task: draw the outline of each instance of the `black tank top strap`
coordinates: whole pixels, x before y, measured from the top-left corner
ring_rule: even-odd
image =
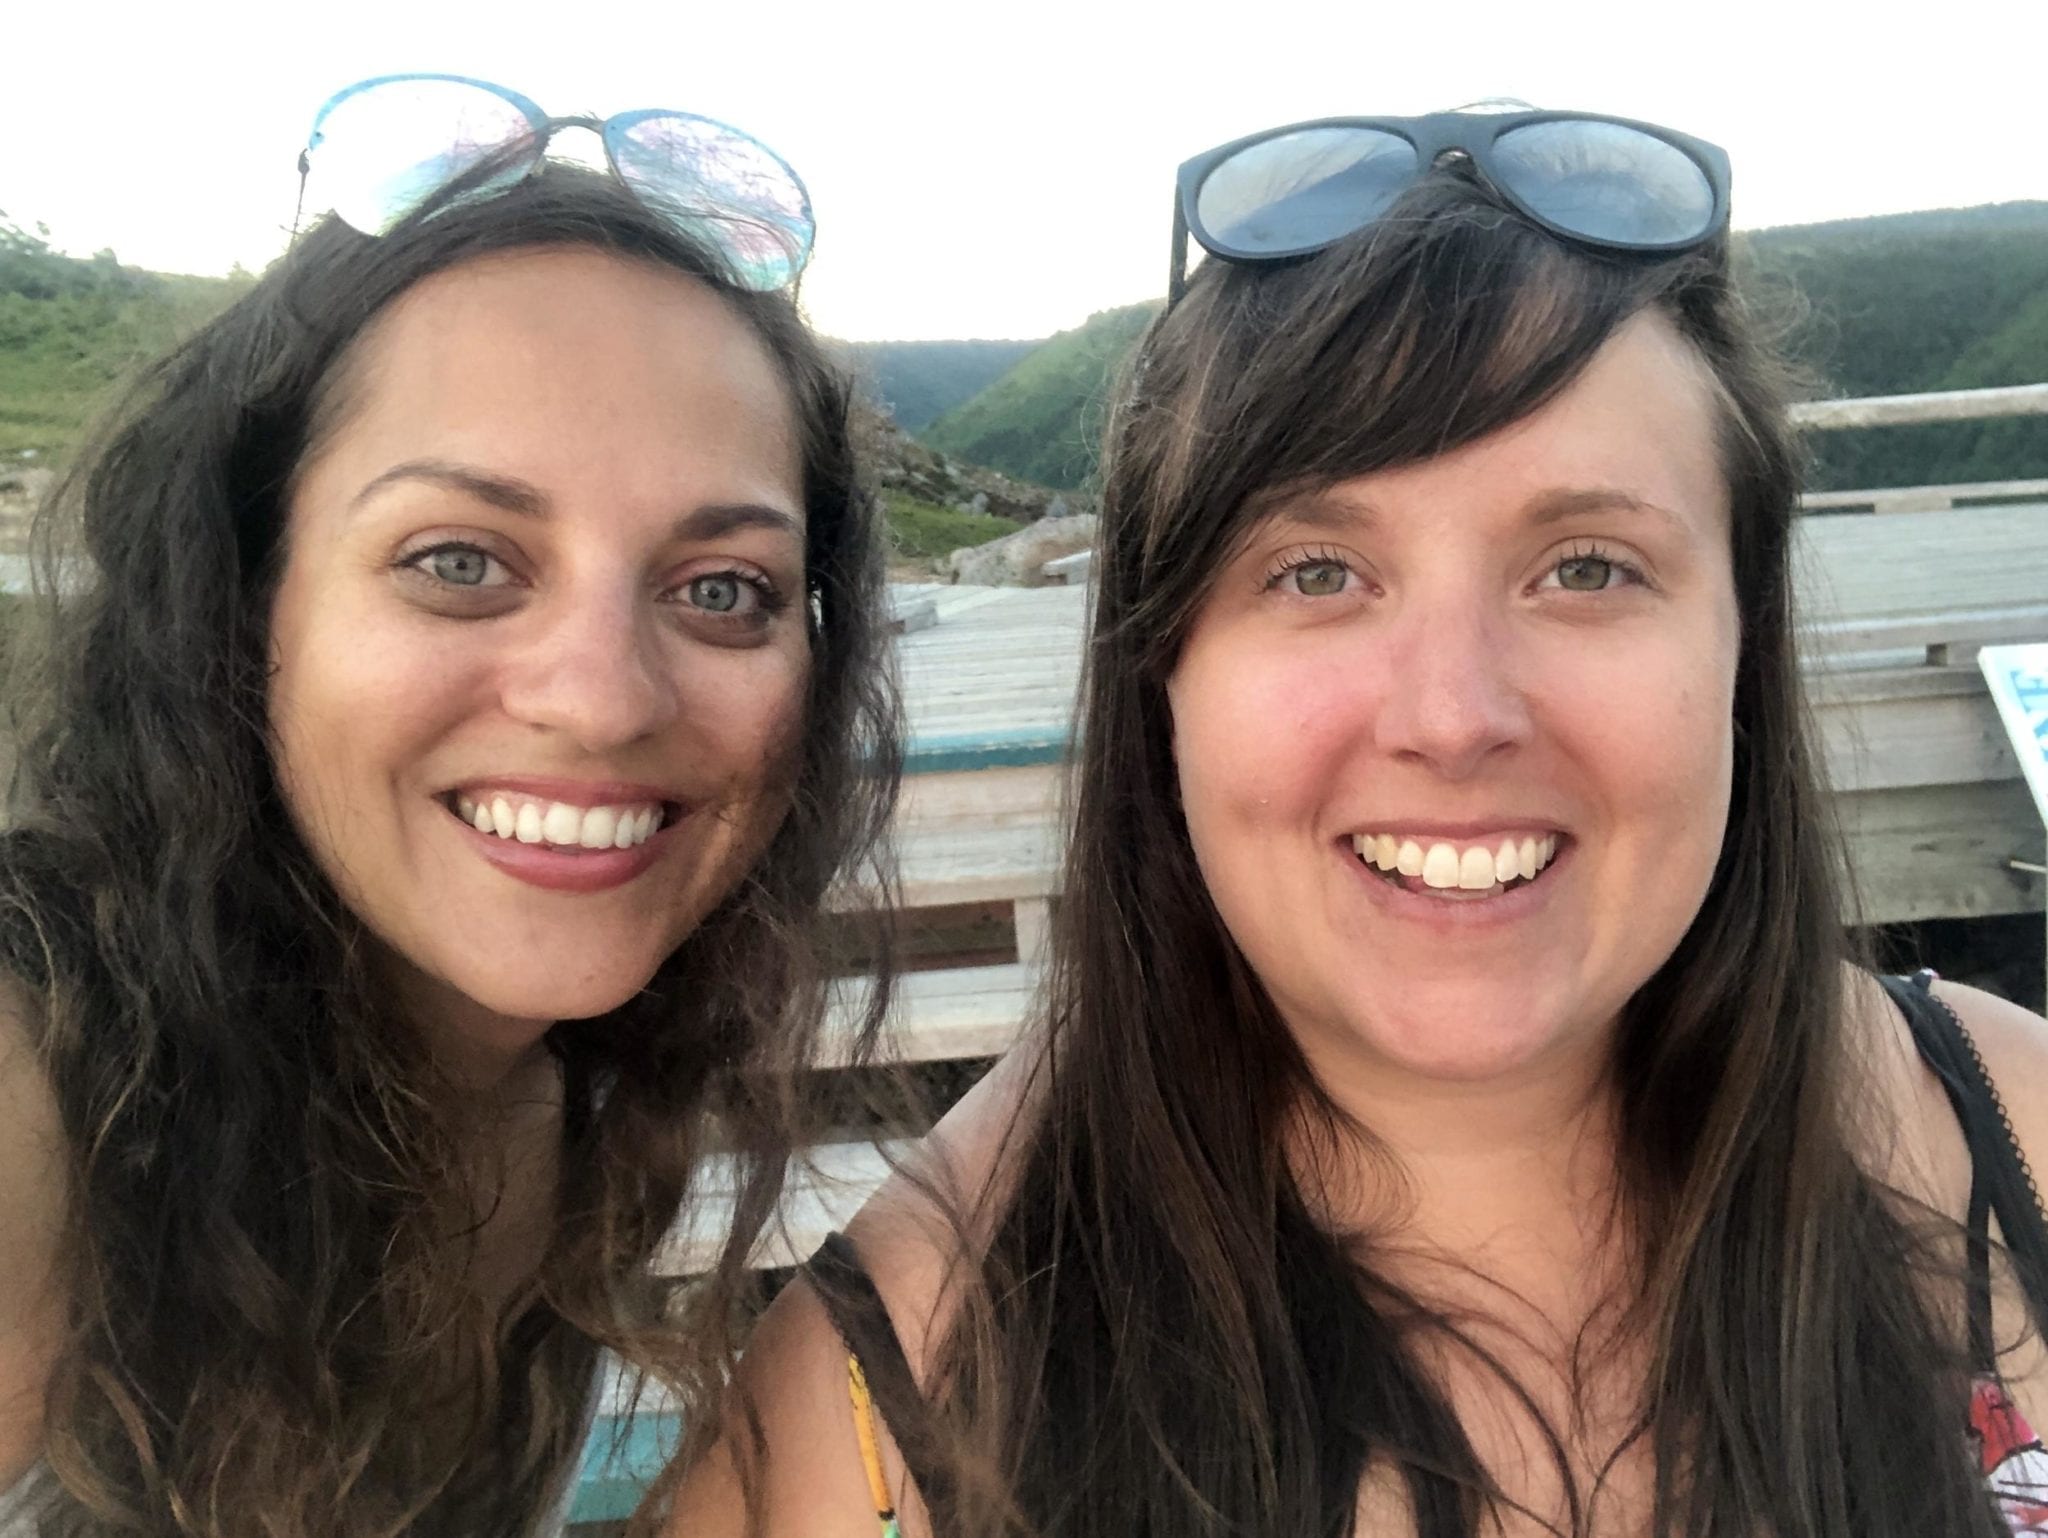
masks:
[[[876,1409],[883,1420],[928,1511],[935,1513],[950,1509],[950,1482],[946,1476],[946,1462],[935,1440],[933,1420],[887,1308],[855,1246],[843,1233],[830,1233],[802,1269],[851,1355],[858,1361]]]
[[[1934,973],[1922,970],[1909,979],[1888,976],[1881,981],[1907,1021],[1918,1052],[1941,1083],[1956,1114],[1971,1157],[1972,1173],[1967,1219],[1969,1326],[1973,1364],[1982,1372],[1995,1371],[1996,1352],[1991,1315],[1989,1215],[1996,1212],[2005,1245],[2024,1290],[2037,1327],[2048,1329],[2048,1218],[2044,1218],[2040,1196],[2000,1099],[1972,1039],[1953,1010],[1930,990]]]

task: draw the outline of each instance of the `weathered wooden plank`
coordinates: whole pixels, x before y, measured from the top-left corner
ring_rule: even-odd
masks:
[[[2006,869],[2006,861],[2015,856],[2035,861],[2042,859],[2043,831],[2024,784],[2015,778],[1990,783],[1848,793],[1835,798],[1835,810],[1848,847],[1856,897],[1846,919],[1854,923],[1893,923],[1940,917],[1967,917],[2041,911],[2048,893],[2041,879]]]
[[[788,1267],[811,1255],[829,1232],[843,1229],[889,1173],[891,1155],[899,1157],[908,1150],[908,1142],[896,1141],[879,1145],[864,1142],[832,1145],[811,1149],[792,1166],[776,1221],[764,1233],[749,1262],[759,1268]],[[669,1235],[656,1255],[652,1270],[658,1276],[698,1275],[711,1265],[731,1228],[730,1198],[717,1187],[714,1165],[713,1180],[684,1223]]]
[[[909,1062],[941,1061],[1000,1055],[1014,1042],[1027,1020],[1039,979],[1037,968],[1018,963],[908,973],[897,980],[882,1052],[883,1060]],[[824,1067],[843,1066],[849,1059],[853,1041],[852,1025],[868,1001],[871,979],[856,977],[843,980],[834,989],[833,1010],[824,1039]]]
[[[2048,414],[2048,384],[2022,385],[1839,400],[1803,402],[1791,406],[1790,415],[1794,425],[1811,430],[1823,430]]]
[[[2014,778],[2018,771],[1982,679],[1974,667],[1923,667],[1809,675],[1808,690],[1827,779],[1841,793],[1996,781]]]

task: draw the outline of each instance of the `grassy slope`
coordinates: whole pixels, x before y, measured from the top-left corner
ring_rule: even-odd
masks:
[[[980,395],[937,420],[920,436],[935,449],[1042,484],[1069,489],[1083,485],[1092,473],[1109,390],[1119,365],[1159,307],[1154,302],[1098,312],[1080,327],[1051,338]]]

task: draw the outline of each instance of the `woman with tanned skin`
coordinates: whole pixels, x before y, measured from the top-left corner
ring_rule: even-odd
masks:
[[[122,420],[52,508],[79,522],[56,587],[56,629],[20,726],[18,787],[0,866],[0,1534],[504,1534],[558,1529],[603,1347],[666,1377],[690,1403],[729,1370],[736,1296],[797,1126],[791,1089],[823,1010],[819,901],[875,844],[893,792],[894,701],[882,663],[880,549],[848,440],[848,394],[783,291],[809,244],[800,183],[777,193],[802,214],[800,247],[777,211],[716,197],[690,145],[773,158],[682,113],[605,124],[615,176],[546,164],[529,136],[392,216],[318,226],[248,294],[149,375]],[[673,1302],[650,1265],[717,1151],[735,1196],[715,1271]],[[465,81],[468,125],[519,97]],[[348,149],[340,118],[324,115],[326,155]]]

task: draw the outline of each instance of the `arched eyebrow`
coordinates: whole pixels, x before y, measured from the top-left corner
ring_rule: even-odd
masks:
[[[388,468],[367,482],[349,503],[352,511],[391,486],[411,481],[425,482],[461,492],[502,510],[524,516],[543,517],[549,512],[548,499],[540,489],[522,480],[450,461],[430,458],[407,461]]]
[[[1534,526],[1542,526],[1580,515],[1607,512],[1638,512],[1682,525],[1686,521],[1670,509],[1616,488],[1594,487],[1590,488],[1562,488],[1540,493],[1527,506],[1528,521]]]
[[[414,481],[440,486],[473,497],[486,504],[523,517],[547,518],[553,507],[543,490],[521,479],[446,460],[429,458],[403,462],[374,476],[350,501],[351,511],[390,486]],[[782,509],[762,503],[707,503],[679,516],[672,529],[673,537],[684,541],[712,539],[746,528],[760,528],[803,540],[803,521]]]

